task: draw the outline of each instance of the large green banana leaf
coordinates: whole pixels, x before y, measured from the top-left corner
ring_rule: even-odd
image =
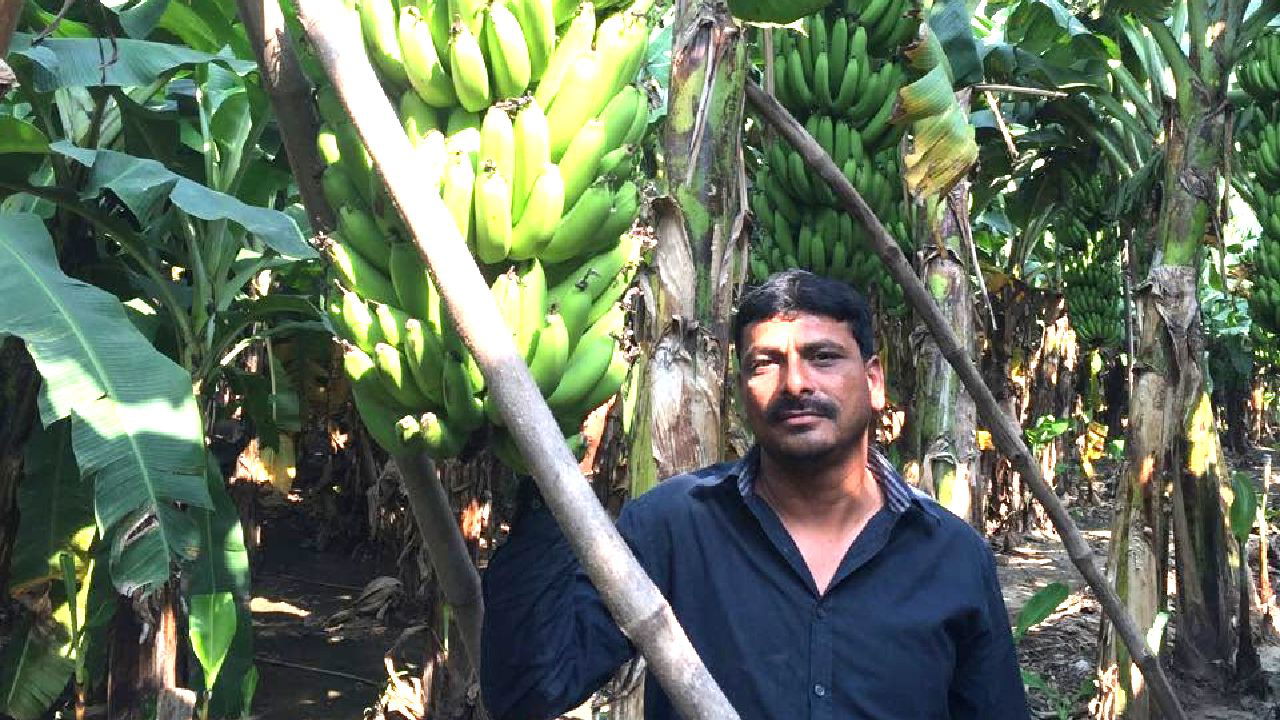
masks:
[[[170,560],[193,558],[202,542],[189,508],[212,506],[206,484],[202,428],[189,374],[151,346],[129,320],[120,302],[108,293],[67,276],[59,268],[52,240],[38,216],[0,213],[0,333],[22,337],[43,379],[40,397],[40,414],[46,426],[61,418],[72,416],[72,443],[82,475],[94,482],[94,509],[100,531],[109,545],[112,583],[124,594],[145,592],[170,578]]]
[[[104,190],[111,190],[145,226],[162,209],[165,201],[170,201],[192,216],[205,220],[228,220],[244,228],[282,255],[291,258],[315,258],[318,254],[305,241],[296,223],[286,214],[272,209],[250,206],[234,197],[211,189],[171,171],[159,162],[108,150],[93,150],[77,147],[65,140],[50,145],[50,149],[92,169],[82,193],[94,198]]]
[[[32,85],[36,91],[46,92],[62,88],[107,86],[130,87],[150,85],[174,69],[217,62],[240,74],[248,73],[256,67],[255,63],[228,56],[201,52],[177,45],[123,38],[46,38],[36,45],[32,45],[33,35],[16,32],[10,52],[30,60],[34,66]]]
[[[75,668],[74,660],[67,653],[67,637],[57,637],[65,629],[56,623],[49,627],[38,627],[28,616],[19,623],[0,657],[0,715],[11,716],[17,720],[36,720],[42,717],[63,692]]]
[[[20,519],[11,566],[10,585],[12,591],[19,592],[44,581],[59,579],[62,575],[60,556],[69,552],[75,559],[79,575],[86,566],[95,528],[92,499],[92,486],[81,479],[72,450],[70,420],[59,420],[47,428],[35,430],[25,449],[24,476],[18,494]]]

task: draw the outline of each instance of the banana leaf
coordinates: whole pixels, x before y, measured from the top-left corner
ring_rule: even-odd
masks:
[[[242,76],[256,68],[255,63],[228,56],[201,52],[177,45],[131,39],[85,38],[46,38],[33,45],[34,36],[27,33],[15,33],[10,53],[30,59],[34,67],[32,84],[37,92],[47,92],[61,88],[111,86],[131,87],[148,85],[175,69],[217,62]]]
[[[152,347],[130,321],[116,297],[65,275],[58,265],[53,243],[40,219],[32,214],[0,214],[0,333],[21,336],[43,379],[39,402],[40,415],[46,426],[61,418],[72,417],[72,444],[82,476],[93,480],[95,513],[101,535],[110,546],[110,576],[122,594],[146,592],[169,579],[171,559],[193,558],[202,542],[189,509],[212,507],[205,479],[203,432],[189,374]]]
[[[96,527],[93,514],[92,486],[81,479],[72,450],[70,420],[59,420],[47,428],[34,430],[25,450],[24,476],[19,488],[20,523],[14,546],[10,581],[11,591],[21,592],[40,583],[62,577],[60,557],[68,552],[76,559],[77,576],[82,576]]]
[[[46,628],[36,623],[34,617],[28,616],[20,620],[0,659],[0,715],[10,716],[18,720],[37,720],[43,716],[64,691],[75,669],[75,661],[64,652],[67,638],[59,635],[65,630],[58,624]]]
[[[966,115],[953,98],[953,106],[939,116],[926,118],[915,124],[914,144],[911,152],[904,156],[905,167],[903,177],[909,191],[919,197],[945,194],[967,173],[977,159],[978,151],[974,128],[968,123]]]
[[[286,214],[275,210],[250,206],[236,198],[187,179],[154,160],[139,158],[109,150],[89,150],[61,140],[49,146],[54,151],[92,169],[82,194],[93,198],[105,190],[113,191],[144,227],[163,208],[165,201],[170,201],[192,216],[205,220],[228,220],[242,227],[285,257],[305,259],[319,256],[305,241],[296,223]]]

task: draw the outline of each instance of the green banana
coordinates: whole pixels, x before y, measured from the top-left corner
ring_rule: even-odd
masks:
[[[488,67],[492,74],[495,94],[498,99],[518,97],[524,93],[530,83],[532,70],[529,50],[524,33],[516,17],[502,0],[497,0],[488,4],[483,32],[486,47],[488,51]]]
[[[534,184],[532,191],[528,196],[528,204],[512,232],[509,255],[514,259],[523,260],[535,257],[551,239],[560,223],[564,208],[564,187],[558,165],[546,162],[542,173]]]
[[[800,109],[807,109],[813,107],[815,103],[815,99],[808,82],[800,51],[794,48],[785,57],[787,77],[786,81],[788,87]]]
[[[584,2],[556,46],[548,62],[547,68],[536,89],[534,95],[536,101],[544,110],[550,107],[575,60],[582,54],[590,51],[596,30],[596,19],[593,3]],[[576,88],[576,92],[583,92],[585,88]]]
[[[386,303],[394,303],[398,299],[390,280],[385,274],[357,251],[338,233],[331,233],[331,242],[326,250],[344,286],[357,292],[361,297]]]
[[[473,211],[475,176],[470,159],[464,153],[454,153],[446,165],[443,184],[442,200],[449,209],[460,235],[470,246],[474,246],[473,223]]]
[[[444,418],[434,412],[428,412],[418,418],[424,448],[428,455],[437,461],[455,457],[460,454],[465,444],[465,437],[456,432]]]
[[[598,167],[606,149],[605,145],[607,141],[605,125],[599,120],[591,119],[583,125],[558,161],[564,185],[565,204],[570,206],[575,203],[587,187],[596,179]]]
[[[398,45],[403,58],[403,66],[409,83],[425,103],[434,107],[444,108],[453,106],[457,100],[452,80],[445,70],[433,41],[430,28],[417,7],[405,4],[400,11],[398,33]]]
[[[829,57],[827,51],[821,51],[815,61],[813,80],[812,84],[815,98],[818,108],[828,110],[832,108],[834,99],[830,85],[830,76]]]
[[[639,213],[640,205],[640,198],[639,189],[635,182],[627,181],[621,185],[614,195],[613,204],[609,217],[600,228],[598,236],[602,245],[612,243],[629,230]]]
[[[454,22],[450,42],[450,71],[458,101],[468,112],[478,112],[491,104],[492,98],[488,70],[482,50],[476,37],[464,22]]]
[[[629,85],[622,88],[606,105],[599,118],[604,127],[606,138],[604,145],[604,154],[623,146],[645,99],[639,89],[634,86]]]
[[[506,258],[512,242],[511,205],[511,192],[506,180],[493,163],[485,163],[475,186],[474,210],[475,224],[475,253],[479,261],[486,264],[496,263]]]
[[[381,330],[366,302],[355,292],[348,290],[342,294],[340,313],[343,322],[350,334],[352,342],[358,347],[367,352],[372,352],[377,343],[382,342]]]
[[[377,444],[392,455],[403,455],[410,451],[404,443],[396,426],[395,414],[396,410],[390,407],[389,400],[369,390],[367,385],[352,384],[352,397],[367,431]]]
[[[408,316],[403,310],[384,303],[374,303],[374,315],[378,329],[385,343],[397,348],[401,347],[404,338],[405,326]]]
[[[398,349],[386,343],[378,343],[374,349],[373,359],[381,380],[384,391],[399,404],[407,408],[421,410],[429,406],[429,402],[414,381],[407,362]]]
[[[398,113],[403,128],[410,141],[415,147],[421,143],[428,133],[441,130],[438,113],[436,108],[429,106],[415,90],[408,90],[401,94],[398,109]],[[452,85],[450,80],[450,91],[452,94]]]
[[[473,386],[471,376],[463,359],[454,352],[445,353],[443,375],[443,387],[445,415],[453,426],[462,432],[468,432],[479,427],[484,421],[483,403],[475,395],[480,391]]]
[[[527,200],[537,181],[546,171],[545,167],[550,161],[550,142],[546,116],[536,99],[530,99],[516,114],[513,125],[515,156],[515,168],[512,176],[513,216],[517,221],[522,220]],[[531,3],[539,0],[524,0]]]
[[[608,217],[613,205],[613,194],[604,183],[596,183],[584,191],[579,199],[564,216],[549,242],[538,254],[540,259],[548,263],[557,263],[569,260],[589,250],[588,246],[596,232]]]
[[[488,0],[447,0],[447,17],[450,24],[461,20],[469,32],[476,36],[481,34],[484,21],[484,9]]]
[[[553,307],[546,315],[544,323],[538,332],[535,346],[528,364],[530,372],[539,389],[545,396],[554,390],[562,377],[569,354],[569,346],[570,340],[564,320],[557,308]]]
[[[359,207],[363,206],[363,200],[347,173],[341,165],[329,165],[321,174],[321,188],[327,202],[332,208],[340,208],[348,206]]]
[[[554,17],[554,9],[551,0],[513,0],[511,6],[513,12],[522,30],[527,46],[530,63],[530,80],[537,81],[542,75],[556,44],[556,25]]]
[[[387,270],[389,246],[381,231],[371,216],[359,207],[354,205],[349,205],[338,208],[338,230],[347,241],[352,244],[359,253],[381,270]]]
[[[523,269],[518,269],[516,281],[519,295],[519,311],[516,330],[516,345],[527,363],[531,360],[547,309],[547,301],[548,291],[544,267],[541,262],[536,259],[523,264]]]
[[[590,119],[597,115],[612,96],[604,96],[591,90],[600,86],[603,70],[597,52],[583,52],[573,62],[564,79],[565,87],[574,88],[574,92],[558,94],[546,112],[550,134],[551,160],[559,162],[578,133]]]
[[[479,160],[482,165],[487,162],[493,163],[504,178],[514,178],[517,152],[513,123],[506,111],[497,106],[492,106],[485,114],[480,130]]]
[[[402,58],[397,29],[398,18],[393,0],[361,0],[358,5],[360,24],[371,60],[394,83],[401,86],[409,84]]]
[[[600,379],[611,362],[618,337],[625,331],[625,310],[618,304],[587,330],[575,346],[567,362],[563,376],[547,400],[548,405],[556,412],[572,408],[582,401]]]
[[[444,350],[439,335],[433,332],[418,318],[410,318],[405,321],[403,349],[408,368],[417,386],[432,406],[443,406],[443,368],[442,361]]]

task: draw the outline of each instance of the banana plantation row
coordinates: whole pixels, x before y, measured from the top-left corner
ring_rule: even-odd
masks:
[[[0,616],[0,713],[24,720],[104,706],[109,717],[149,717],[158,698],[214,718],[249,715],[256,690],[247,505],[228,491],[229,468],[251,455],[271,485],[304,482],[308,434],[349,437],[321,454],[353,453],[399,470],[407,511],[434,569],[431,615],[457,637],[454,670],[472,673],[479,627],[477,564],[460,533],[440,481],[485,474],[468,498],[496,509],[476,535],[496,539],[512,501],[510,478],[541,467],[487,363],[427,247],[440,236],[464,242],[556,427],[610,508],[679,472],[741,455],[750,444],[728,387],[731,313],[741,288],[793,267],[850,283],[871,300],[890,393],[878,440],[909,480],[1001,546],[1053,522],[1071,551],[1077,533],[1056,495],[1079,507],[1114,498],[1106,576],[1080,568],[1107,610],[1096,655],[1100,717],[1180,717],[1160,664],[1218,687],[1253,682],[1268,585],[1243,557],[1264,495],[1228,461],[1272,441],[1280,344],[1280,31],[1271,27],[1280,5],[1124,0],[1078,8],[1050,0],[987,3],[974,15],[964,2],[901,0],[712,3],[606,0],[175,0],[106,6],[0,0],[0,454],[0,583],[9,604]],[[393,109],[433,237],[416,233],[363,124]],[[357,29],[378,87],[342,87],[330,51]],[[904,252],[930,303],[903,284],[889,240]],[[218,431],[232,425],[251,438],[219,457]],[[320,31],[302,21],[324,10],[344,20]],[[977,391],[963,357],[990,389]]]

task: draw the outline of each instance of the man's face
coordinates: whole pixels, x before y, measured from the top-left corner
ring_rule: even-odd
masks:
[[[747,417],[763,450],[777,460],[810,463],[836,458],[858,446],[885,401],[883,372],[876,356],[865,362],[847,323],[825,316],[800,313],[792,315],[772,317],[745,327],[741,352],[740,384]]]

